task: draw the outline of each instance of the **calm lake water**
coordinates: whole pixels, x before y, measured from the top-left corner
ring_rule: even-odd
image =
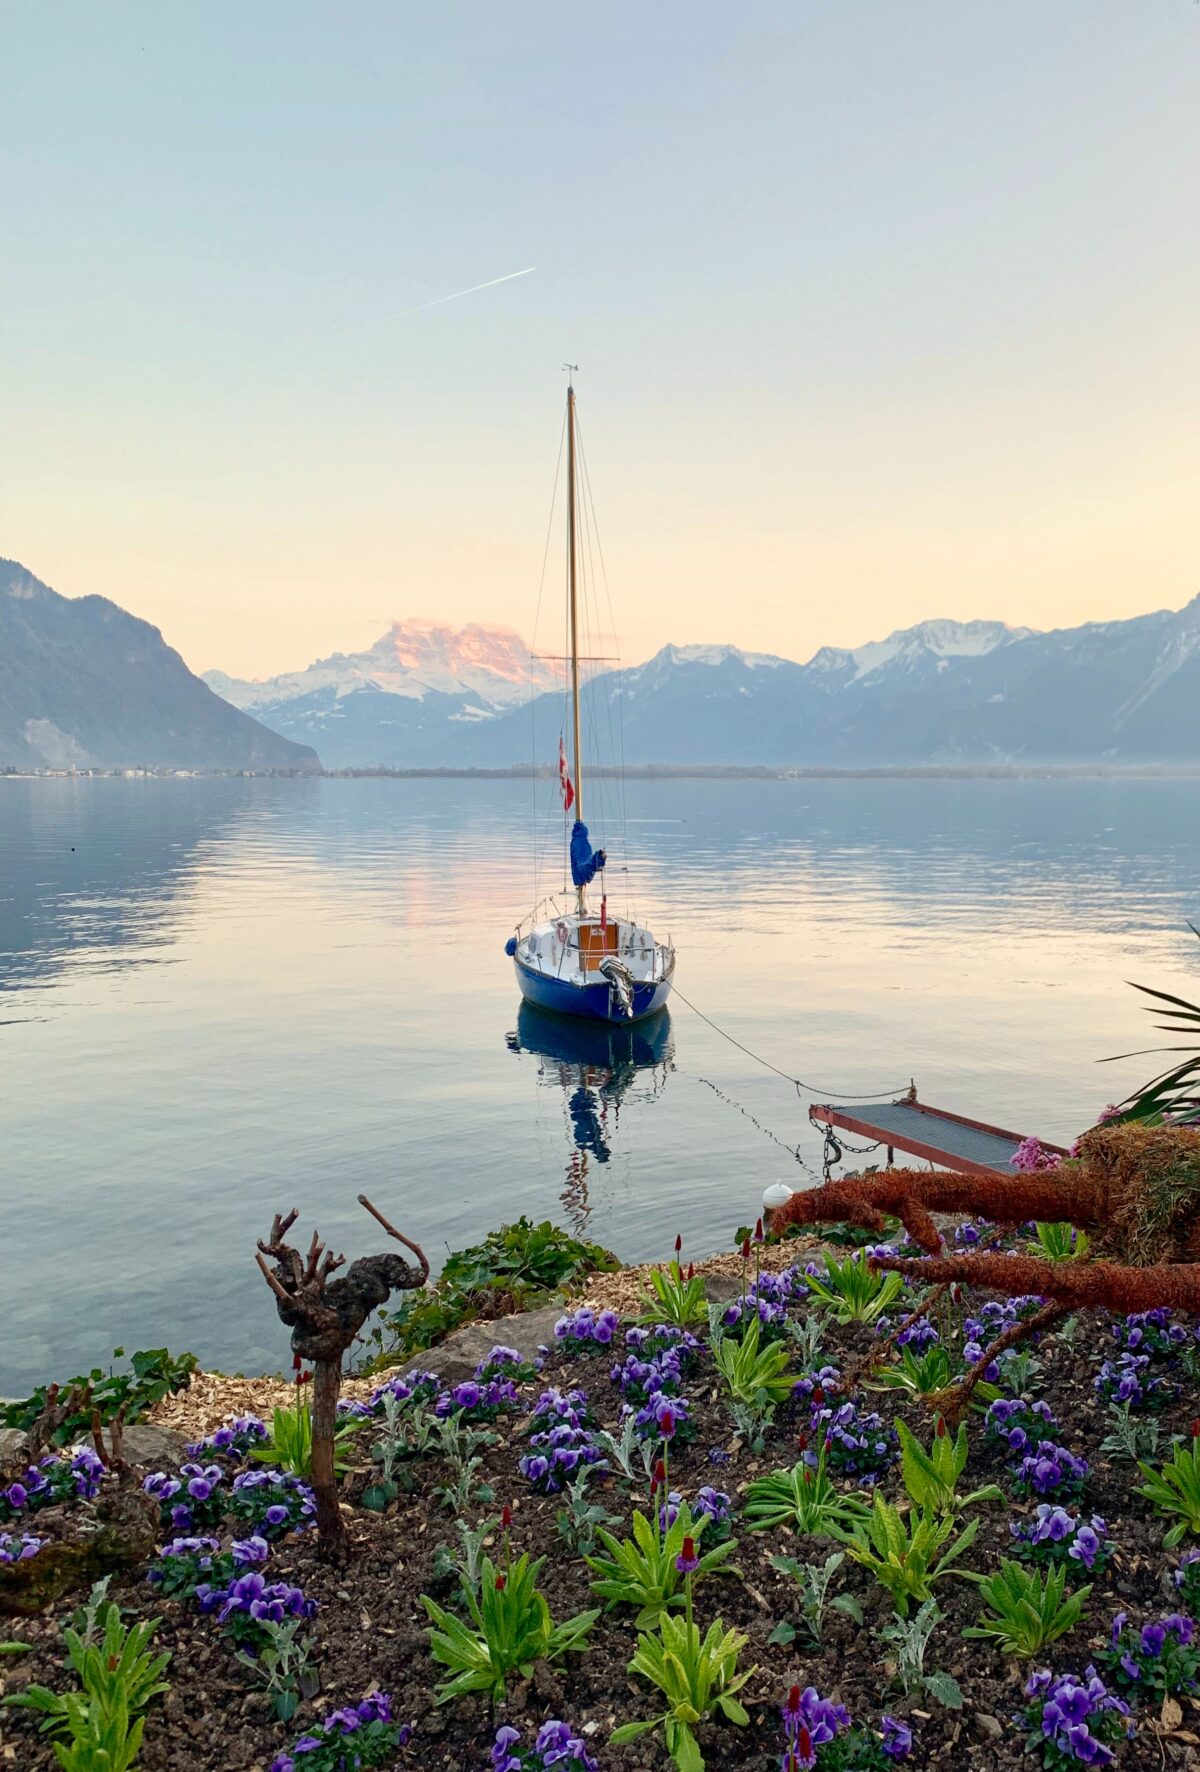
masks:
[[[0,1394],[101,1361],[115,1345],[189,1348],[226,1371],[279,1369],[287,1344],[252,1255],[275,1210],[294,1206],[338,1248],[369,1253],[381,1240],[354,1197],[364,1190],[436,1259],[522,1212],[577,1225],[630,1260],[667,1254],[678,1228],[692,1257],[726,1246],[773,1179],[804,1180],[789,1147],[815,1165],[821,1150],[803,1100],[676,1000],[668,1023],[624,1050],[585,1049],[522,1017],[504,938],[532,901],[534,848],[545,858],[540,890],[557,883],[559,841],[529,783],[436,781],[0,780],[0,1323]],[[1195,994],[1200,950],[1185,921],[1200,920],[1200,782],[806,781],[630,784],[624,798],[630,872],[613,874],[613,890],[677,943],[679,989],[730,1034],[826,1099],[917,1082],[924,1100],[1064,1142],[1152,1068],[1152,1059],[1096,1068],[1099,1058],[1152,1043],[1128,978]],[[592,835],[621,848],[617,818]]]

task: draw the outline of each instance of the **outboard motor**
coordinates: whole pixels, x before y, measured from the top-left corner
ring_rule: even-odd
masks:
[[[615,956],[609,955],[601,960],[598,970],[607,981],[619,1007],[626,1016],[632,1016],[633,990],[633,977],[628,967]]]

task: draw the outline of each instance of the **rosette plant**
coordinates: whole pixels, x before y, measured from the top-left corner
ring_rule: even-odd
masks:
[[[487,1692],[494,1701],[505,1696],[507,1679],[515,1673],[528,1678],[537,1662],[553,1663],[569,1652],[583,1647],[601,1609],[585,1611],[557,1626],[553,1623],[547,1602],[536,1586],[544,1558],[532,1563],[524,1552],[500,1570],[486,1557],[482,1560],[479,1598],[464,1583],[461,1594],[469,1615],[469,1626],[424,1594],[420,1597],[433,1626],[429,1633],[431,1655],[451,1672],[437,1689],[437,1702],[444,1703],[470,1692]]]
[[[664,1612],[656,1635],[641,1634],[628,1671],[641,1675],[663,1695],[667,1708],[651,1719],[618,1726],[609,1739],[619,1746],[661,1727],[669,1755],[680,1772],[704,1772],[705,1761],[695,1734],[695,1725],[718,1714],[737,1726],[746,1726],[749,1714],[735,1696],[757,1669],[737,1673],[737,1662],[748,1638],[737,1630],[726,1630],[721,1620],[713,1623],[704,1638],[690,1617],[680,1618]]]
[[[899,1616],[906,1617],[911,1602],[921,1603],[931,1598],[934,1584],[946,1573],[960,1573],[949,1568],[973,1543],[980,1523],[974,1518],[957,1538],[953,1538],[956,1522],[953,1514],[939,1518],[931,1514],[914,1513],[905,1518],[879,1494],[875,1495],[872,1511],[848,1533],[839,1533],[852,1559],[862,1564],[890,1594]]]
[[[596,1534],[606,1555],[589,1556],[585,1561],[598,1578],[591,1583],[593,1591],[606,1602],[609,1609],[622,1605],[639,1607],[635,1623],[638,1629],[653,1628],[663,1613],[684,1605],[684,1577],[680,1565],[684,1545],[698,1542],[707,1523],[705,1516],[694,1518],[688,1503],[680,1502],[672,1524],[663,1532],[639,1511],[633,1513],[630,1539],[622,1541],[601,1528]],[[715,1546],[697,1558],[691,1577],[694,1582],[715,1574],[742,1574],[728,1562],[737,1547],[732,1538]]]

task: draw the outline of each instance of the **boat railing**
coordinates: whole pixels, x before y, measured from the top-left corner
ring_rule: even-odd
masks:
[[[530,913],[516,925],[515,932],[518,938],[535,926],[544,911],[548,910],[553,917],[558,918],[565,916],[562,898],[558,895],[545,895],[533,908]]]

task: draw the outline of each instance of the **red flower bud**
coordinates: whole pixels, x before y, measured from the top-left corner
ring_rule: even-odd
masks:
[[[803,1452],[807,1450],[809,1441],[809,1437],[807,1433],[801,1433],[796,1438],[796,1445],[799,1451]]]
[[[945,1421],[940,1415],[936,1418],[935,1430],[936,1436],[940,1438],[945,1436],[947,1432]]]
[[[812,1737],[806,1724],[801,1723],[796,1740],[796,1748],[800,1757],[801,1763],[812,1763],[813,1753]]]
[[[673,1413],[670,1409],[665,1409],[659,1418],[660,1430],[664,1438],[668,1439],[674,1434],[675,1420]]]
[[[513,1517],[511,1506],[506,1503],[502,1508],[502,1512],[500,1518],[501,1527],[506,1530],[512,1527]]]
[[[664,1483],[666,1479],[666,1468],[663,1459],[659,1458],[655,1463],[653,1470],[653,1475],[654,1481],[658,1484]]]
[[[695,1544],[693,1536],[684,1536],[682,1543],[682,1555],[685,1560],[689,1560],[695,1557]]]
[[[303,1371],[298,1376],[296,1381],[298,1385],[305,1385],[312,1381],[312,1371]]]
[[[742,1260],[748,1260],[750,1253],[750,1238],[746,1237],[743,1241],[741,1248]]]
[[[302,1360],[300,1355],[298,1352],[293,1355],[293,1371],[300,1372],[302,1365]]]
[[[820,1405],[824,1403],[825,1399],[824,1390],[820,1387],[815,1387],[812,1393],[811,1399],[814,1404]]]
[[[1191,1424],[1191,1433],[1193,1438],[1200,1438],[1200,1418],[1195,1418]]]
[[[694,1278],[695,1270],[694,1263],[689,1263],[686,1277],[689,1282]]]
[[[677,1234],[675,1241],[675,1251],[677,1255],[681,1253],[682,1245],[682,1239],[680,1234]]]
[[[962,1303],[963,1293],[962,1286],[957,1282],[952,1285],[950,1294],[952,1303],[957,1306]]]
[[[763,1222],[761,1216],[756,1221],[754,1236],[756,1241],[760,1243],[764,1240]]]
[[[495,1576],[494,1586],[495,1591],[503,1591],[506,1586],[506,1574],[500,1573]]]
[[[799,1711],[801,1699],[801,1689],[797,1683],[790,1686],[786,1708],[790,1711],[795,1712]]]

